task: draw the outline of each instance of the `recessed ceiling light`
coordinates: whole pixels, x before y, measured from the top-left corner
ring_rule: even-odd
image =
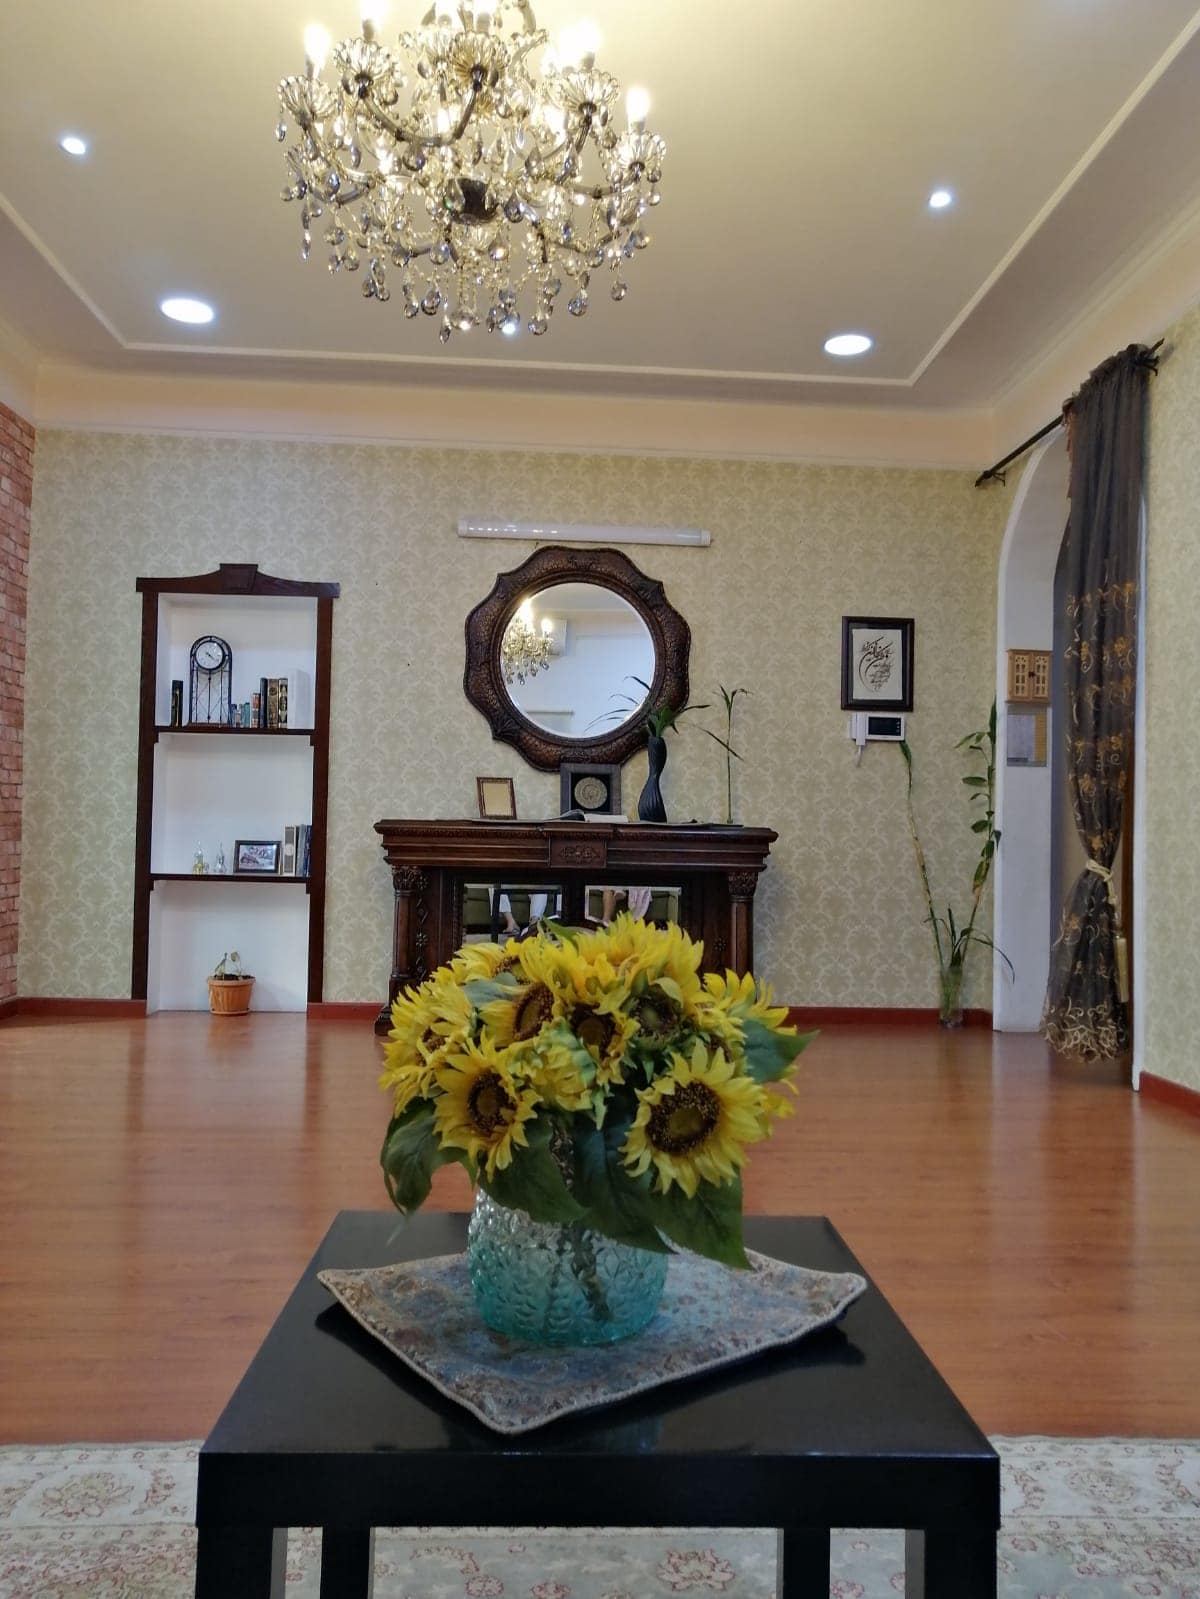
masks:
[[[929,195],[928,205],[930,209],[938,210],[946,208],[952,205],[954,200],[953,192],[947,189],[941,188],[935,190]]]
[[[82,157],[87,153],[88,146],[86,141],[78,135],[68,134],[62,137],[59,142],[62,149],[71,156]]]
[[[160,301],[160,309],[164,315],[173,320],[183,323],[200,325],[211,322],[215,314],[213,307],[205,302],[190,297],[170,297]]]
[[[872,338],[862,333],[843,333],[828,338],[823,345],[827,354],[842,357],[860,355],[869,350],[873,344]]]

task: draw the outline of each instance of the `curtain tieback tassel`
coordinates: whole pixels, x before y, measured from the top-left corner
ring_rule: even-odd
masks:
[[[1129,970],[1128,941],[1121,929],[1119,904],[1112,870],[1090,857],[1086,865],[1086,870],[1094,873],[1102,879],[1107,889],[1108,898],[1113,911],[1115,952],[1118,998],[1122,1004],[1129,1004]]]

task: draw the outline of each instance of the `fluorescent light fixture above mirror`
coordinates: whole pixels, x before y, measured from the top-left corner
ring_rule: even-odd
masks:
[[[592,524],[561,524],[491,520],[479,518],[460,518],[458,522],[459,537],[524,539],[552,543],[641,544],[658,544],[682,546],[707,546],[711,544],[711,532],[697,527],[656,527]]]

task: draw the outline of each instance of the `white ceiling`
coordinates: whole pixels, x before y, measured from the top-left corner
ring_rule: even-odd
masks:
[[[277,79],[302,67],[302,27],[317,15],[335,34],[356,28],[356,0],[206,0],[109,0],[50,8],[44,0],[6,0],[0,18],[0,313],[42,356],[114,369],[438,378],[585,390],[973,407],[992,406],[1054,336],[1166,238],[1200,202],[1200,14],[1191,0],[935,0],[766,0],[740,9],[712,0],[540,0],[537,19],[552,29],[589,9],[603,31],[600,64],[652,90],[651,124],[666,136],[669,152],[652,248],[632,263],[627,301],[596,300],[586,322],[558,317],[545,339],[500,340],[480,331],[441,350],[434,320],[405,321],[397,305],[363,302],[356,278],[331,280],[319,257],[300,262],[296,208],[281,204],[282,153],[273,136]],[[218,308],[211,327],[183,330],[161,318],[157,301],[167,292],[200,294]],[[823,354],[824,337],[847,327],[873,333],[875,350],[849,364]],[[71,161],[56,142],[69,129],[90,139],[89,157]],[[393,30],[418,20],[424,0],[392,0]],[[930,213],[926,196],[941,184],[959,196],[952,210]]]

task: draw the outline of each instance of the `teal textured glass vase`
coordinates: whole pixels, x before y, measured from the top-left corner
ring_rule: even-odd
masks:
[[[579,1224],[535,1223],[526,1213],[497,1205],[480,1189],[468,1229],[467,1265],[476,1301],[484,1321],[496,1331],[517,1340],[555,1346],[582,1346],[614,1342],[640,1332],[655,1315],[665,1283],[668,1257],[622,1244]]]

